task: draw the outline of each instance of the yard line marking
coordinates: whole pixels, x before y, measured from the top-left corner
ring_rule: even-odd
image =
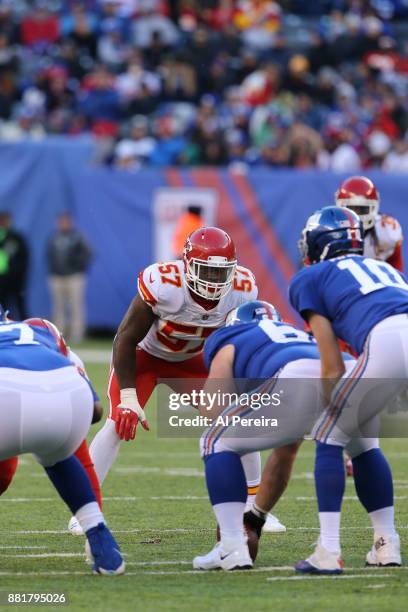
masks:
[[[2,499],[2,503],[6,502],[17,503],[21,503],[42,502],[50,502],[58,500],[57,496],[53,497],[41,498],[32,497],[34,498],[23,497],[19,498],[4,498]]]
[[[104,497],[104,501],[132,501],[155,500],[182,501],[189,500],[193,501],[200,500],[208,500],[208,496],[192,496],[188,495],[184,496],[174,496],[168,495],[170,496],[110,496]],[[59,497],[42,498],[31,497],[29,498],[6,498],[2,499],[2,502],[17,503],[47,502],[57,501]]]
[[[308,576],[301,575],[282,577],[283,576],[271,577],[266,578],[266,581],[270,582],[281,581],[291,581],[314,580],[338,580],[368,578],[390,578],[393,576],[390,574],[379,574],[371,576],[367,574],[358,574],[350,575],[345,574],[341,575],[330,575]]]
[[[302,496],[292,497],[286,496],[285,500],[307,501],[314,501],[316,500],[316,496]],[[342,501],[359,501],[357,496],[344,496]],[[408,496],[394,496],[395,501],[396,500],[407,500]]]
[[[156,533],[205,533],[214,531],[214,527],[186,528],[159,528],[147,527],[145,528],[123,529],[110,529],[113,533],[118,534],[147,533],[145,532]],[[67,535],[69,530],[63,529],[59,530],[0,530],[0,534],[4,536],[9,535]],[[308,526],[301,527],[287,527],[287,531],[320,531],[320,527]],[[372,526],[363,526],[359,527],[341,527],[341,531],[355,531],[372,530]],[[396,525],[397,530],[404,530],[408,529],[408,525]]]
[[[160,450],[156,452],[152,451],[135,451],[135,457],[150,457],[155,458],[159,456],[163,456],[168,457],[170,450],[162,451],[164,450]],[[177,451],[175,452],[171,451],[171,456],[186,457],[194,457],[198,459],[199,455],[198,451]],[[298,456],[298,460],[300,461],[304,459],[315,459],[315,452],[300,452]],[[396,458],[408,458],[408,452],[392,452],[388,453],[387,451],[387,457]]]
[[[124,467],[114,468],[114,472],[121,474],[130,474],[134,473],[151,474],[156,474],[168,476],[202,477],[204,477],[204,470],[195,468],[187,467],[162,468],[156,467],[132,466],[134,467]]]
[[[393,573],[385,574],[373,573],[373,576],[366,573],[359,574],[332,576],[274,576],[266,578],[267,581],[300,580],[323,580],[338,579],[342,580],[346,579],[369,578],[389,578],[393,577]],[[0,571],[0,576],[19,577],[79,576],[85,576],[89,575],[89,571],[74,571],[62,570],[60,571]],[[186,575],[206,576],[207,572],[199,570],[191,570],[169,571],[150,571],[150,570],[135,572],[136,571],[126,572],[123,579],[133,576],[148,575],[167,575],[172,576],[181,574]],[[277,567],[269,566],[271,567],[257,568],[250,569],[250,573],[260,573],[277,571]],[[230,576],[242,576],[241,572],[229,572]],[[287,569],[281,571],[294,571],[289,565]]]
[[[126,566],[141,566],[139,567],[149,566],[182,565],[191,565],[193,561],[181,560],[164,560],[159,561],[126,561]]]
[[[108,496],[104,498],[104,501],[117,501],[121,502],[126,501],[142,501],[146,500],[157,501],[199,501],[208,500],[208,496],[196,496],[192,495],[178,496],[167,495],[169,496]],[[52,502],[57,500],[57,497],[36,498],[36,497],[25,498],[5,498],[1,501],[12,503],[34,503],[32,502],[47,503]],[[316,496],[287,496],[282,496],[281,500],[290,501],[316,501]],[[342,497],[344,501],[359,501],[356,495]],[[399,500],[404,500],[408,499],[408,496],[394,496],[394,499]]]
[[[23,550],[28,549],[26,550],[33,549],[47,549],[48,547],[44,545],[26,545],[28,546],[20,545],[0,545],[0,550],[11,549],[19,549]]]
[[[91,363],[105,363],[109,364],[111,359],[111,355],[112,351],[108,349],[80,349],[81,358],[84,362]]]
[[[20,558],[41,559],[59,557],[65,558],[66,557],[81,557],[85,558],[85,552],[78,553],[72,552],[68,552],[64,553],[60,552],[55,552],[53,553],[40,553],[18,554],[13,555],[9,554],[1,555],[1,557],[6,558]]]

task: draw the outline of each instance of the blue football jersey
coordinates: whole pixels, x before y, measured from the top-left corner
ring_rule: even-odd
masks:
[[[252,323],[244,323],[222,328],[213,332],[206,342],[204,349],[204,360],[208,369],[215,355],[223,346],[231,344],[235,347],[233,374],[235,378],[242,378],[255,379],[272,377],[280,369],[290,362],[300,359],[320,359],[319,353],[316,342],[306,333],[286,323],[269,320],[264,320]]]
[[[361,354],[366,339],[369,333],[376,324],[390,316],[408,312],[408,282],[404,275],[385,262],[361,256],[345,255],[305,267],[294,276],[289,286],[289,298],[292,305],[303,317],[307,311],[312,311],[329,319],[337,336],[350,345],[357,354]]]
[[[0,322],[0,367],[14,368],[19,369],[37,371],[44,371],[56,369],[72,365],[71,361],[59,352],[58,347],[53,335],[46,329],[20,322]]]

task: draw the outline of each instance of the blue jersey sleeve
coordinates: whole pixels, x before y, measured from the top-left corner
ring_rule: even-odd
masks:
[[[230,344],[234,344],[234,340],[239,336],[242,329],[249,330],[249,324],[238,324],[231,326],[221,328],[212,333],[206,341],[204,348],[204,355],[205,365],[208,370],[210,369],[211,363],[217,352],[224,346]],[[252,327],[257,325],[254,324]]]
[[[329,318],[324,302],[321,297],[317,280],[317,269],[318,263],[304,268],[295,275],[292,280],[289,287],[289,299],[292,306],[303,318],[306,311],[311,311]]]
[[[204,359],[205,365],[208,370],[210,369],[211,363],[215,355],[222,344],[222,340],[224,335],[223,332],[225,328],[220,328],[222,329],[217,330],[211,334],[205,343],[204,350]]]

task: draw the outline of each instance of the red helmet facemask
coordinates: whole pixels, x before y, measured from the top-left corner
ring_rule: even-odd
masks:
[[[357,213],[360,217],[363,223],[364,230],[366,231],[374,227],[376,218],[379,211],[380,198],[376,188],[369,178],[362,176],[355,176],[347,179],[342,183],[338,191],[335,193],[336,205],[340,207],[346,207]]]
[[[69,349],[63,336],[56,326],[51,322],[45,319],[39,318],[30,318],[23,321],[30,326],[42,327],[40,328],[46,329],[54,336],[59,352],[66,356],[69,354]]]
[[[192,292],[204,299],[212,301],[217,301],[231,290],[237,262],[235,248],[233,241],[227,233],[217,227],[204,227],[195,231],[187,238],[183,252],[183,259],[185,266],[185,275],[188,286]]]

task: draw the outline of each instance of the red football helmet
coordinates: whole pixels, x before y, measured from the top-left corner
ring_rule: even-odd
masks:
[[[380,198],[376,188],[372,181],[366,177],[362,176],[354,176],[345,180],[341,185],[338,191],[335,193],[336,205],[340,207],[347,207],[357,213],[360,217],[363,223],[364,230],[366,231],[374,227],[376,218],[379,211]]]
[[[218,300],[230,291],[237,263],[235,246],[229,235],[224,231],[215,227],[203,227],[191,233],[185,243],[183,252],[186,280],[190,290],[199,296],[207,300]]]
[[[54,337],[57,344],[58,349],[64,356],[68,356],[69,352],[69,349],[63,336],[56,326],[51,322],[45,319],[41,318],[30,318],[23,321],[25,323],[29,325],[43,328],[48,330]]]

